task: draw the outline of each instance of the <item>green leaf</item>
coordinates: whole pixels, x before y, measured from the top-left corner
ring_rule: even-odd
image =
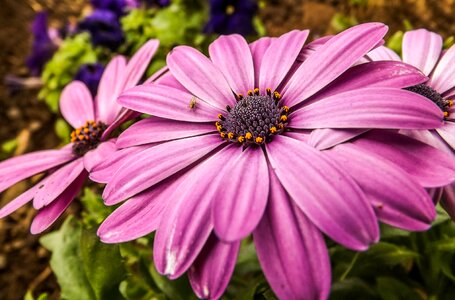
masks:
[[[13,138],[15,139],[6,140],[8,141],[3,142],[1,146],[2,152],[7,153],[5,154],[10,154],[17,148],[18,144],[18,143],[17,139]]]
[[[444,40],[443,48],[446,49],[450,48],[455,42],[455,37],[453,36],[452,36],[448,37],[448,38]]]
[[[71,128],[67,122],[63,119],[62,118],[58,118],[55,123],[54,128],[55,131],[57,135],[64,144],[68,144],[70,141]]]
[[[377,280],[377,290],[383,300],[395,300],[422,299],[420,295],[414,290],[403,282],[391,277],[378,277]]]
[[[390,37],[386,44],[386,46],[394,51],[399,55],[401,55],[402,49],[402,42],[404,33],[401,31],[397,31]]]
[[[113,245],[101,243],[97,235],[95,229],[92,230],[83,230],[80,242],[81,256],[85,273],[91,285],[97,299],[107,299],[112,300],[119,299],[123,299],[120,293],[119,286],[120,282],[126,277],[126,271],[123,264],[118,245]]]
[[[388,265],[394,265],[405,262],[418,257],[419,255],[418,253],[404,247],[402,247],[388,243],[382,242],[372,246],[365,254],[364,258],[374,261],[381,262]]]
[[[43,236],[40,241],[43,246],[52,252],[52,256],[50,262],[51,267],[55,274],[61,289],[61,298],[70,300],[87,299],[96,299],[95,294],[85,273],[82,261],[79,255],[80,249],[81,227],[73,217],[69,217],[58,231]]]
[[[344,300],[348,299],[365,300],[372,300],[379,299],[378,295],[376,294],[370,286],[363,281],[357,278],[350,278],[341,282],[337,282],[333,283],[329,300]]]
[[[341,13],[336,13],[333,17],[331,21],[331,25],[335,32],[340,32],[358,24],[358,21],[352,16],[348,16],[344,15]]]
[[[84,210],[82,214],[83,218],[85,224],[90,225],[96,226],[100,224],[109,214],[113,212],[114,207],[109,207],[104,204],[102,199],[100,195],[96,193],[90,188],[85,188],[82,196],[80,200],[84,208]]]

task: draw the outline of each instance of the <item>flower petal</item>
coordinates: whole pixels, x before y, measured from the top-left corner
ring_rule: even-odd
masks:
[[[302,142],[283,136],[275,136],[274,141],[266,145],[269,160],[278,178],[292,199],[310,220],[322,231],[335,241],[353,250],[365,250],[371,243],[379,241],[379,229],[373,209],[366,199],[362,191],[348,174],[343,172],[340,166],[327,158],[324,154]]]
[[[324,152],[346,169],[349,174],[353,177],[362,189],[373,206],[380,221],[405,230],[427,230],[436,216],[436,212],[432,200],[424,188],[422,188],[418,182],[394,164],[385,160],[381,160],[377,155],[369,155],[354,145],[348,143],[336,146],[332,150]]]
[[[122,91],[122,83],[123,83],[126,66],[126,58],[120,55],[113,58],[106,67],[100,81],[95,102],[96,104],[96,110],[97,120],[105,123],[106,124],[111,124],[115,119],[122,107],[115,101]]]
[[[250,234],[258,224],[262,216],[267,203],[267,199],[269,190],[269,181],[267,169],[267,163],[263,152],[259,149],[248,149],[243,151],[239,148],[237,152],[227,159],[228,166],[223,174],[225,178],[229,177],[229,182],[222,184],[218,190],[218,195],[214,200],[212,207],[212,214],[215,234],[222,240],[228,242],[232,242],[240,240]]]
[[[194,95],[212,105],[221,109],[224,109],[226,105],[235,106],[235,98],[226,80],[223,75],[207,57],[195,49],[187,46],[179,46],[174,48],[167,58],[167,63],[170,70],[174,77],[187,89]]]
[[[165,86],[150,84],[138,86],[127,91],[118,98],[118,103],[130,109],[155,116],[182,121],[199,122],[213,122],[217,120],[217,114],[224,112],[215,108],[203,101],[187,93],[180,90]]]
[[[428,76],[434,68],[441,54],[443,41],[441,36],[425,29],[419,29],[406,32],[403,37],[402,50],[403,61],[412,65],[421,70],[424,74]]]
[[[300,109],[291,114],[289,127],[306,129],[315,128],[375,128],[398,129],[430,129],[442,126],[443,115],[441,110],[432,102],[426,98],[417,94],[404,90],[393,88],[375,87],[377,88],[367,88],[354,90],[331,96],[311,104]]]
[[[306,101],[307,105],[321,99],[337,94],[357,89],[377,87],[399,88],[399,89],[412,86],[425,82],[429,79],[417,69],[407,64],[401,62],[383,61],[379,61],[377,62],[371,62],[358,65],[351,68],[341,75],[320,92]]]
[[[452,149],[455,149],[455,123],[448,121],[446,121],[442,127],[436,129],[436,130],[441,137],[442,137],[444,141],[452,147]]]
[[[255,78],[254,86],[257,87],[259,86],[260,69],[264,55],[266,51],[269,48],[270,44],[277,38],[266,37],[262,37],[249,45],[251,53],[252,53],[254,68],[254,72]]]
[[[451,184],[443,188],[443,195],[441,204],[453,220],[455,220],[455,184]]]
[[[239,250],[240,242],[227,243],[219,241],[212,233],[201,252],[189,270],[188,273],[189,280],[194,291],[198,298],[203,299],[219,299],[225,290],[233,273]]]
[[[430,82],[428,84],[439,93],[441,94],[455,87],[455,64],[452,63],[455,59],[455,46],[453,45],[448,49],[440,59],[433,72],[430,78]]]
[[[8,159],[0,163],[0,193],[12,185],[22,180],[45,171],[74,159],[74,155],[72,153],[71,147],[66,147],[59,150],[47,150],[34,152]]]
[[[158,49],[159,45],[159,40],[155,39],[151,39],[140,48],[132,57],[127,64],[123,78],[122,90],[125,90],[135,86],[143,76],[152,58],[155,54]]]
[[[384,46],[380,46],[370,51],[367,55],[372,61],[401,61],[401,57],[397,54],[392,50]]]
[[[359,147],[368,153],[373,153],[396,164],[409,174],[424,187],[438,187],[446,185],[455,180],[455,163],[451,156],[442,151],[409,137],[397,133],[377,130],[373,130],[363,135],[364,136],[351,142]]]
[[[284,103],[288,106],[294,106],[317,92],[336,78],[350,67],[377,44],[387,32],[387,27],[380,23],[366,23],[361,25],[355,26],[331,38],[323,45],[316,50],[316,52],[307,58],[289,81],[282,93]]]
[[[272,42],[270,46],[265,53],[260,66],[259,77],[259,88],[263,93],[268,87],[273,91],[276,90],[296,60],[309,34],[309,30],[305,30],[301,31],[297,30],[293,30],[281,36]]]
[[[65,119],[73,128],[77,128],[82,126],[88,121],[95,120],[94,105],[91,93],[88,89],[85,84],[79,81],[73,81],[64,88],[62,92],[59,104],[61,113]]]
[[[170,74],[169,72],[169,68],[166,66],[163,67],[157,71],[144,81],[144,84],[150,84],[155,82],[159,82],[160,80],[164,78],[165,75]]]
[[[30,230],[32,234],[37,234],[41,233],[54,223],[57,219],[66,209],[71,203],[81,189],[84,183],[87,176],[87,172],[82,172],[78,178],[61,194],[49,205],[38,211],[38,213],[33,220]]]
[[[61,167],[57,170],[51,174],[47,176],[45,182],[40,186],[39,190],[36,194],[33,201],[33,205],[35,209],[39,209],[50,204],[76,180],[84,170],[83,159],[79,158]]]
[[[319,150],[322,150],[330,148],[336,145],[347,141],[352,139],[357,136],[367,131],[369,129],[335,129],[325,128],[323,129],[318,129],[312,130],[308,142],[310,145]]]
[[[125,162],[122,167],[114,175],[108,183],[103,193],[103,197],[108,204],[115,204],[148,188],[188,166],[204,156],[219,146],[221,141],[218,135],[206,135],[163,143],[145,150]]]
[[[233,91],[238,94],[246,94],[248,90],[252,90],[254,87],[254,69],[252,55],[248,45],[244,38],[240,35],[234,33],[233,35],[221,36],[212,43],[209,47],[209,51],[210,57],[213,63],[223,74],[232,90]]]
[[[117,143],[118,147],[123,148],[146,144],[166,141],[211,133],[216,132],[216,129],[213,123],[197,123],[169,120],[155,117],[151,117],[140,121],[131,126],[119,136]]]
[[[266,210],[262,219],[254,233],[253,237],[261,267],[268,282],[279,299],[327,299],[330,289],[331,275],[330,262],[327,249],[322,235],[319,231],[303,214],[300,210],[294,206],[278,180],[271,169],[270,175],[271,183],[271,192]]]
[[[3,207],[0,210],[0,218],[2,218],[12,213],[32,200],[34,196],[39,189],[43,181],[42,181],[37,184],[18,196]]]
[[[218,196],[218,187],[225,181],[225,177],[219,175],[226,166],[226,158],[238,151],[237,147],[231,144],[215,154],[190,171],[186,175],[186,179],[175,189],[175,193],[170,197],[171,201],[167,206],[162,216],[167,216],[162,219],[156,234],[154,244],[154,258],[155,266],[160,273],[166,275],[172,279],[178,277],[186,271],[196,259],[210,235],[213,229],[212,218],[210,217],[212,201]]]
[[[111,139],[107,141],[100,143],[97,148],[92,150],[88,152],[83,156],[83,160],[84,168],[89,172],[96,168],[100,164],[101,164],[109,157],[114,154],[117,150],[116,143],[116,139]]]

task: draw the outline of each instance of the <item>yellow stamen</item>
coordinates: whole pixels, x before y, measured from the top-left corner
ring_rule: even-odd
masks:
[[[449,113],[448,112],[444,112],[444,117],[448,117],[449,115]]]
[[[221,132],[220,134],[221,138],[225,138],[226,137],[226,133],[225,132]]]
[[[253,91],[252,90],[248,90],[247,94],[250,96],[254,95],[253,94]]]
[[[249,140],[252,138],[252,134],[249,132],[248,131],[245,135],[245,137],[248,141]]]
[[[449,107],[452,107],[454,103],[454,101],[450,100],[448,102]]]
[[[235,138],[234,137],[234,133],[233,132],[229,132],[228,134],[228,138],[231,139]]]
[[[277,132],[277,128],[274,126],[273,125],[270,129],[270,132],[273,134]]]
[[[257,95],[259,95],[259,88],[255,88],[254,90],[254,94]]]
[[[288,113],[289,111],[289,107],[285,106],[282,107],[282,108],[284,112]]]
[[[261,143],[265,140],[261,137],[256,137],[255,142],[256,140],[256,143],[260,144]]]
[[[282,122],[286,122],[287,120],[287,116],[286,115],[282,115],[280,118],[280,119]]]
[[[245,137],[243,136],[239,136],[238,138],[238,142],[243,143],[245,141]]]

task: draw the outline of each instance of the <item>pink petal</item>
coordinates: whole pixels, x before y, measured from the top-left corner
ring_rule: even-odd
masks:
[[[203,101],[195,97],[188,93],[169,87],[160,85],[150,84],[148,85],[142,85],[129,90],[124,93],[118,98],[118,102],[125,107],[137,111],[159,117],[183,121],[198,122],[213,122],[217,120],[217,114],[224,112],[215,108]],[[194,102],[194,107],[189,106]]]
[[[307,105],[316,101],[330,96],[357,89],[377,87],[402,88],[413,86],[425,82],[429,79],[422,74],[419,70],[407,64],[401,62],[383,61],[360,64],[349,69],[325,88],[307,101]]]
[[[166,141],[211,133],[216,132],[216,129],[213,123],[195,123],[169,120],[155,117],[151,117],[140,121],[131,126],[119,136],[117,143],[118,147],[123,148],[146,144]]]
[[[210,57],[214,65],[219,69],[226,79],[231,89],[236,93],[246,95],[247,91],[254,89],[254,69],[252,56],[248,44],[242,36],[234,33],[233,35],[221,36],[212,43],[209,47],[209,51]]]
[[[158,49],[159,45],[159,40],[155,39],[151,39],[140,48],[133,56],[129,61],[126,67],[125,72],[123,78],[122,90],[125,90],[135,86],[143,76],[152,58],[155,54]]]
[[[8,159],[0,163],[0,193],[12,185],[22,180],[50,169],[74,159],[74,155],[72,153],[71,147],[66,147],[59,150],[47,150],[34,152]]]
[[[59,104],[61,113],[65,119],[73,128],[77,128],[83,126],[87,121],[91,121],[95,120],[94,105],[92,97],[90,92],[84,83],[77,81],[73,81],[64,88],[62,92]]]
[[[126,66],[126,59],[122,56],[116,56],[108,64],[101,78],[98,89],[96,100],[96,110],[97,120],[105,123],[106,124],[111,124],[115,119],[122,107],[115,101],[122,91],[124,77]]]
[[[229,176],[229,183],[220,185],[218,196],[214,200],[212,208],[212,214],[215,233],[222,240],[228,242],[232,242],[240,240],[250,234],[258,224],[262,216],[266,206],[269,189],[269,181],[267,169],[267,162],[261,149],[248,149],[244,151],[238,149],[232,156],[228,158],[228,166],[224,172],[225,177]]]
[[[38,213],[33,220],[30,230],[32,234],[37,234],[41,233],[54,223],[57,219],[66,209],[68,207],[79,192],[83,185],[87,176],[86,172],[83,172],[72,184],[49,205],[38,211]]]
[[[352,178],[335,163],[318,151],[304,143],[284,136],[276,136],[273,142],[266,145],[269,160],[278,178],[292,199],[310,220],[322,231],[335,241],[353,250],[366,250],[371,243],[378,241],[379,237],[378,225],[372,208],[365,198],[364,194]]]
[[[226,176],[220,176],[226,166],[226,159],[230,157],[239,150],[235,145],[231,144],[215,154],[187,173],[187,178],[175,189],[175,193],[171,196],[172,202],[168,204],[163,214],[166,217],[162,219],[156,234],[154,244],[154,258],[155,266],[160,273],[169,276],[169,278],[177,278],[189,268],[199,254],[209,237],[213,227],[212,220],[210,216],[211,212],[212,201],[219,195],[219,186],[225,184]]]
[[[367,55],[372,61],[401,61],[401,58],[392,50],[384,46],[380,46],[370,51]]]
[[[318,48],[314,54],[310,56],[305,60],[286,86],[283,92],[283,100],[286,105],[291,107],[299,103],[317,92],[336,78],[350,67],[377,44],[387,32],[387,27],[380,23],[366,23],[361,25],[355,26],[333,37],[322,46]]]
[[[3,207],[0,210],[0,218],[2,218],[12,213],[32,200],[37,191],[38,191],[44,180],[34,186],[18,196]]]
[[[441,53],[443,41],[441,36],[425,29],[419,29],[406,32],[403,37],[402,51],[403,61],[412,65],[421,70],[427,77],[431,72],[439,59]]]
[[[89,172],[96,168],[99,164],[103,163],[107,158],[114,154],[117,150],[116,143],[116,139],[112,139],[105,142],[100,143],[97,148],[92,150],[88,152],[83,156],[83,160],[84,168]]]
[[[433,72],[430,79],[429,85],[434,89],[441,94],[455,87],[455,65],[453,62],[455,59],[455,46],[453,46],[448,49],[440,59]]]
[[[40,186],[39,190],[36,194],[33,201],[33,205],[35,209],[40,209],[43,207],[48,205],[52,202],[70,186],[80,175],[84,171],[83,161],[82,157],[75,160],[61,167],[57,170],[51,174],[47,176],[45,182]]]
[[[185,92],[189,92],[188,91],[172,74],[173,73],[168,72],[158,79],[155,83],[161,85],[168,86]]]
[[[128,121],[138,117],[142,114],[139,113],[125,108],[122,108],[118,114],[116,118],[113,123],[111,123],[103,133],[101,139],[101,141],[105,141],[110,137],[111,133],[121,125]]]
[[[443,126],[439,128],[435,129],[438,133],[447,144],[449,144],[452,149],[455,149],[455,123],[454,123],[450,121],[445,121]]]
[[[203,299],[219,299],[225,290],[233,273],[240,245],[240,242],[228,243],[221,242],[212,234],[188,272],[189,280],[194,291],[198,298]]]
[[[122,168],[117,171],[108,183],[103,193],[103,197],[108,204],[115,204],[148,188],[188,166],[195,162],[219,146],[222,142],[218,135],[206,135],[163,143],[145,150],[138,155],[125,162]]]
[[[327,299],[330,290],[331,274],[328,252],[323,237],[317,228],[304,216],[300,210],[294,206],[272,170],[270,174],[271,182],[271,193],[266,211],[253,236],[254,241],[260,263],[268,282],[279,299]]]
[[[297,30],[294,30],[281,36],[272,42],[270,46],[265,53],[261,63],[259,75],[259,85],[260,91],[264,92],[269,87],[272,91],[276,90],[296,60],[308,36],[309,32],[308,30],[301,31]]]
[[[291,114],[289,127],[309,129],[312,128],[366,128],[409,129],[429,129],[442,126],[443,117],[442,112],[435,104],[424,97],[408,91],[394,88],[378,88],[367,88],[354,90],[331,96],[311,104],[300,109]]]
[[[255,81],[254,86],[257,87],[259,86],[260,69],[264,55],[266,51],[270,45],[276,38],[267,37],[263,37],[250,44],[250,50],[252,54],[254,67]]]
[[[308,142],[310,145],[319,150],[322,150],[330,148],[338,144],[343,143],[354,138],[359,135],[367,131],[369,129],[335,129],[325,128],[323,129],[318,129],[312,130]]]
[[[374,208],[379,219],[383,222],[396,227],[407,230],[427,230],[436,216],[436,212],[432,201],[425,189],[420,186],[418,182],[394,164],[385,160],[378,159],[376,155],[369,155],[360,149],[348,143],[339,145],[326,153],[346,169],[349,174],[353,177],[362,189]]]
[[[234,106],[236,102],[233,94],[226,80],[223,75],[207,57],[195,49],[187,46],[179,46],[174,48],[167,58],[167,63],[171,72],[178,81],[187,89],[196,96],[218,108],[224,109],[226,105]]]
[[[169,72],[169,68],[166,66],[163,67],[157,71],[146,80],[145,79],[144,84],[148,84],[160,81],[160,79],[163,79],[166,74],[170,74]]]
[[[354,141],[351,142],[365,151],[365,152],[378,155],[378,159],[387,159],[400,167],[409,174],[424,187],[438,187],[446,185],[455,180],[455,163],[451,156],[442,151],[427,145],[419,141],[397,133],[377,130],[372,130]]]

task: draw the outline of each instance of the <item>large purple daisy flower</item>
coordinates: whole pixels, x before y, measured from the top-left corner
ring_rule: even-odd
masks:
[[[20,207],[33,200],[33,205],[35,209],[39,210],[31,226],[31,232],[35,234],[44,231],[62,214],[78,193],[87,177],[87,172],[101,157],[99,151],[104,151],[115,148],[114,141],[108,139],[109,133],[129,117],[133,113],[123,108],[115,101],[118,95],[124,90],[135,86],[141,78],[147,67],[148,63],[158,48],[158,41],[152,39],[140,49],[127,64],[125,58],[121,56],[117,56],[108,64],[100,82],[97,95],[94,100],[85,84],[79,81],[73,81],[63,90],[60,102],[60,109],[63,116],[70,125],[75,128],[71,135],[71,143],[59,150],[49,150],[34,152],[0,162],[0,192],[20,181],[34,175],[47,171],[48,173],[40,182],[13,200],[0,210],[0,218],[10,214]]]
[[[433,32],[428,31],[424,29],[410,31],[405,33],[403,39],[402,51],[403,61],[414,66],[422,71],[425,75],[429,76],[429,80],[421,84],[412,86],[406,88],[409,90],[424,96],[434,102],[444,114],[444,122],[442,126],[433,130],[404,130],[401,132],[447,152],[453,157],[455,148],[455,117],[455,109],[452,104],[455,99],[455,45],[446,51],[442,51],[443,40],[441,36]],[[432,191],[436,200],[442,199],[442,204],[454,220],[455,218],[455,185],[448,185],[443,190],[443,197],[441,198],[441,191]],[[367,55],[374,61],[389,60],[400,61],[401,59],[396,53],[385,47],[379,47]]]
[[[315,146],[318,140],[311,134],[316,130],[347,128],[357,131],[372,128],[434,128],[442,125],[443,113],[436,105],[419,95],[401,88],[426,81],[426,77],[413,67],[397,62],[375,62],[349,68],[381,41],[388,28],[381,23],[361,25],[302,49],[309,31],[292,31],[278,38],[263,38],[250,45],[239,35],[222,36],[209,46],[210,59],[193,48],[182,46],[175,48],[166,59],[170,72],[159,84],[146,84],[124,92],[118,100],[123,106],[155,116],[134,124],[119,137],[116,146],[124,149],[93,169],[92,178],[108,183],[103,194],[106,204],[111,205],[127,199],[100,227],[98,233],[103,241],[113,243],[131,240],[157,230],[154,245],[154,261],[159,272],[175,279],[187,271],[194,290],[199,297],[214,299],[222,294],[232,274],[241,240],[252,233],[261,265],[272,288],[279,298],[326,299],[330,289],[330,263],[322,233],[350,249],[363,250],[379,239],[378,219],[416,230],[427,229],[435,215],[433,203],[420,183],[442,186],[454,178],[454,166],[440,163],[447,158],[443,152],[412,139],[413,155],[407,158],[393,131],[370,132],[352,141],[321,152]],[[422,168],[412,167],[413,163],[428,160]],[[376,162],[380,156],[389,156],[390,161]],[[333,134],[339,142],[344,141],[342,135]],[[395,146],[388,148],[387,139]]]

